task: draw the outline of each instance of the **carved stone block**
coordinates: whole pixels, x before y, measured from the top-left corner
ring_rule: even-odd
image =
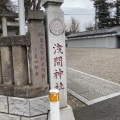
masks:
[[[29,116],[29,100],[27,99],[22,98],[8,97],[9,105],[9,113],[12,114],[20,115],[25,116]]]
[[[34,98],[30,100],[30,116],[33,116],[47,113],[50,108],[49,103],[49,97],[48,96],[44,96],[42,97]]]
[[[47,115],[41,115],[43,116],[31,117],[33,118],[22,117],[21,120],[47,120]]]
[[[30,53],[30,75],[31,81],[33,86],[38,87],[40,87],[44,89],[48,84],[47,77],[47,68],[46,51],[46,45],[45,34],[45,30],[42,19],[39,23],[35,18],[34,20],[29,23],[28,26],[31,37],[31,42],[30,51],[29,55]],[[37,16],[37,12],[35,15],[36,17],[40,15],[38,14]],[[30,19],[32,19],[31,17]]]
[[[8,113],[8,108],[7,97],[5,96],[0,95],[0,112],[3,112]]]
[[[8,114],[0,113],[0,120],[21,120],[20,117],[21,116],[16,116]]]
[[[39,87],[34,87],[30,86],[32,87],[28,86],[23,86],[25,87],[15,87],[14,90],[14,96],[17,97],[30,98],[37,97],[45,95],[49,94],[48,93],[48,89],[47,85],[44,89]]]
[[[47,113],[50,107],[49,106],[49,101],[48,96],[42,96],[44,97],[39,97],[31,99],[20,98],[14,97],[8,97],[9,111],[10,114],[21,115],[19,116],[30,117],[39,116],[44,114],[48,114]]]
[[[63,0],[42,0],[42,5],[44,5],[48,2],[52,2],[59,3],[63,3],[65,1]]]
[[[34,20],[32,19],[37,20],[41,20],[42,19],[43,20],[44,19],[44,15],[43,11],[38,10],[32,11],[34,10],[30,10],[28,13],[28,18],[26,19],[30,20]]]
[[[0,95],[10,96],[14,96],[14,86],[10,85],[0,85]]]
[[[45,88],[30,86],[25,86],[21,87],[10,85],[0,85],[0,95],[2,95],[14,97],[27,98],[31,98],[43,96],[48,95],[49,91],[49,90],[48,86],[44,87]]]

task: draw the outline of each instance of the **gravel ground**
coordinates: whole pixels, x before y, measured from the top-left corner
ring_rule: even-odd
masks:
[[[67,67],[71,68],[87,73],[103,78],[117,83],[120,83],[120,49],[112,49],[96,48],[66,48]]]
[[[70,94],[68,92],[68,104],[72,107],[73,111],[74,109],[78,109],[83,107],[86,106],[85,104]]]

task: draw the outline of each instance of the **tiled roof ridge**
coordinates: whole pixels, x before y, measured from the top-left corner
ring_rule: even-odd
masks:
[[[84,36],[89,35],[87,36],[92,35],[103,34],[107,34],[116,33],[120,30],[120,26],[114,26],[116,27],[104,28],[90,31],[85,31],[81,32],[73,33],[67,36],[68,38],[71,37],[83,36],[86,35]]]

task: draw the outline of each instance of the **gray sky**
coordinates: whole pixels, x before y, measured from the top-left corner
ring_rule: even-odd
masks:
[[[64,0],[64,2],[62,6],[62,10],[63,10],[65,14],[69,14],[70,15],[65,15],[65,21],[66,25],[70,26],[69,25],[71,20],[71,17],[73,17],[78,21],[80,25],[79,26],[81,31],[84,31],[85,30],[85,26],[90,23],[93,23],[94,25],[94,11],[93,2],[92,2],[89,0]],[[16,2],[18,1],[16,0],[11,0]]]
[[[85,30],[85,26],[91,23],[95,24],[94,23],[94,11],[93,2],[92,2],[89,0],[64,0],[64,2],[62,6],[62,10],[63,10],[65,14],[69,14],[70,15],[65,15],[65,22],[68,26],[70,24],[71,18],[72,17],[73,17],[79,22],[80,26],[80,30],[83,31]]]
[[[90,9],[93,8],[93,2],[92,2],[89,0],[64,0],[64,2],[62,6],[65,7],[69,7],[70,8],[74,7],[74,8],[78,7]]]

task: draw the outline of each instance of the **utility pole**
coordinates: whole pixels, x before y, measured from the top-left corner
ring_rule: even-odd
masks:
[[[20,35],[25,35],[25,18],[24,5],[24,0],[18,0],[18,4],[19,18],[19,29]]]

